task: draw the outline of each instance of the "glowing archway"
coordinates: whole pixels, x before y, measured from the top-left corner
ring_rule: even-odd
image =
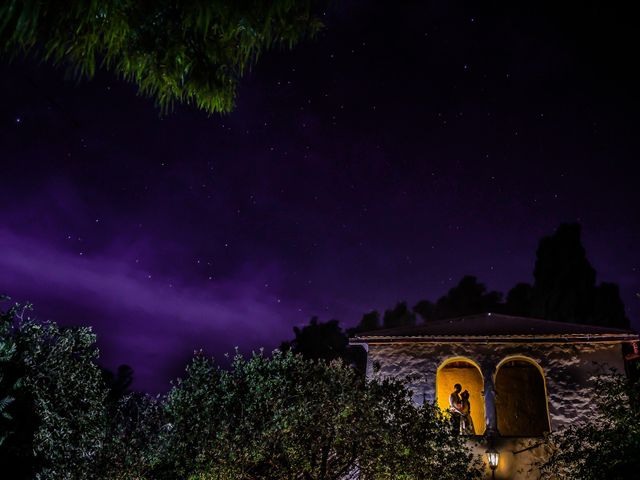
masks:
[[[496,393],[496,410],[498,431],[504,436],[510,436],[531,437],[542,436],[544,432],[550,431],[550,425],[545,375],[541,367],[532,359],[522,356],[512,356],[504,359],[497,365],[494,377],[494,381]]]
[[[444,410],[449,410],[449,396],[453,392],[455,384],[460,384],[463,391],[467,389],[470,395],[469,400],[471,407],[471,415],[477,435],[482,435],[485,430],[485,416],[484,399],[482,394],[484,386],[483,376],[479,367],[474,361],[463,357],[454,357],[446,360],[438,367],[436,378],[436,398],[438,406]]]

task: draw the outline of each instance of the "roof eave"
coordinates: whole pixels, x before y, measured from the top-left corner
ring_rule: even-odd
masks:
[[[368,344],[411,343],[626,343],[639,341],[640,337],[636,334],[568,334],[566,335],[496,335],[474,336],[453,335],[443,336],[376,336],[354,337],[349,340],[350,345]]]

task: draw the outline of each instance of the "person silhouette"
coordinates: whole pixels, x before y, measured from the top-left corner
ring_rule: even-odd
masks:
[[[470,404],[469,399],[470,395],[468,391],[466,390],[460,394],[461,400],[461,406],[460,410],[461,414],[460,419],[460,435],[475,435],[475,430],[471,414]]]
[[[461,419],[463,414],[461,410],[462,406],[462,400],[460,396],[460,392],[462,391],[462,386],[459,384],[454,384],[454,391],[450,394],[449,399],[449,411],[451,415],[452,421],[454,427],[454,431],[460,431],[461,423]]]

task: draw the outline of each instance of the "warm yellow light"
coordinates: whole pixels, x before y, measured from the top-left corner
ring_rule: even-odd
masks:
[[[442,410],[449,411],[449,396],[453,392],[455,384],[460,383],[464,390],[468,390],[470,394],[471,418],[473,422],[476,435],[482,435],[485,431],[485,413],[483,391],[484,387],[483,382],[483,378],[479,366],[473,362],[463,357],[457,357],[446,360],[438,369],[436,379],[436,396],[438,405]]]
[[[498,467],[499,459],[499,452],[493,449],[489,449],[486,453],[489,465],[492,470],[494,470]]]

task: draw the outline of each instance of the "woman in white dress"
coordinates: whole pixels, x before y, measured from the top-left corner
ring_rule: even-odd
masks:
[[[459,409],[461,413],[460,424],[460,435],[475,435],[475,431],[473,423],[470,412],[469,392],[466,389],[461,395],[461,408]]]

